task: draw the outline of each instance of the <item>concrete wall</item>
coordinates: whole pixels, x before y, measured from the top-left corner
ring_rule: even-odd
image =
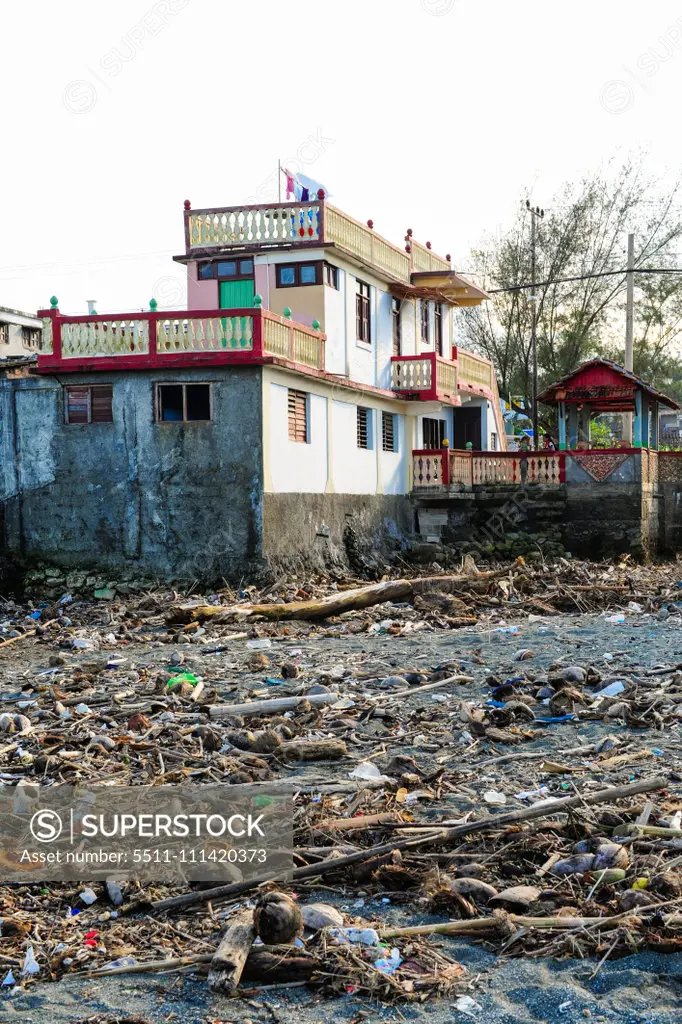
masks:
[[[280,369],[265,368],[263,398],[264,436],[264,491],[274,493],[337,493],[350,495],[407,494],[411,453],[404,403],[299,376]],[[288,436],[287,392],[289,388],[304,391],[309,397],[308,444],[291,441]],[[357,409],[359,405],[371,409],[371,448],[366,450],[357,447]],[[396,452],[382,451],[381,412],[394,414],[394,430],[398,448]]]
[[[288,385],[271,381],[263,397],[269,405],[265,422],[269,424],[268,437],[269,446],[270,490],[283,493],[322,493],[327,489],[328,466],[327,421],[327,402],[325,397],[309,393],[308,406],[308,444],[288,439]],[[305,380],[297,379],[292,386],[299,390],[307,391]]]
[[[189,310],[214,309],[220,308],[219,297],[219,283],[216,279],[198,280],[198,262],[190,262],[187,266],[187,301]]]
[[[350,564],[353,568],[370,570],[381,565],[382,561],[405,546],[405,538],[411,533],[412,515],[410,500],[403,496],[378,495],[352,496],[341,494],[308,495],[302,501],[300,495],[265,493],[263,500],[263,554],[274,568],[319,567]]]
[[[66,567],[137,567],[163,575],[230,575],[260,558],[262,463],[261,430],[261,370],[234,367],[183,372],[69,375],[68,384],[113,383],[113,423],[65,425],[61,382],[49,377],[0,382],[0,497],[5,501],[5,537],[8,550]],[[212,382],[213,420],[208,423],[154,423],[153,400],[155,382]]]

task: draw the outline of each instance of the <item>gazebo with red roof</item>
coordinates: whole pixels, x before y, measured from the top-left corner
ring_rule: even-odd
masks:
[[[633,447],[658,449],[658,422],[660,405],[676,411],[679,407],[674,400],[663,394],[630,371],[612,361],[604,359],[593,359],[583,363],[575,370],[545,390],[538,398],[545,404],[557,406],[558,411],[559,433],[559,449],[566,450],[589,444],[591,416],[601,413],[634,413],[633,428]]]

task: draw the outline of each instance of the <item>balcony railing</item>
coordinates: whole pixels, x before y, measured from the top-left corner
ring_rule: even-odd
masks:
[[[213,250],[262,250],[280,246],[303,248],[313,245],[334,245],[368,265],[378,269],[395,281],[409,284],[412,271],[452,270],[450,263],[419,243],[411,241],[409,253],[377,234],[369,224],[363,224],[331,205],[323,197],[307,203],[294,202],[193,210],[187,205],[185,211],[185,232],[186,252],[188,256],[210,255]]]
[[[447,485],[448,476],[447,451],[413,450],[413,468],[412,477],[414,490],[437,487]]]
[[[429,354],[422,356],[393,357],[391,364],[391,388],[398,391],[417,392],[425,392],[430,396],[433,391],[434,383],[434,368],[435,356]]]
[[[249,246],[258,247],[284,243],[309,245],[322,239],[321,223],[322,215],[322,204],[317,202],[304,204],[294,203],[226,208],[215,210],[186,211],[186,239],[188,250],[216,247],[224,248]]]
[[[325,336],[321,332],[272,313],[258,306],[253,308],[165,313],[156,311],[118,316],[101,315],[64,316],[55,308],[39,313],[43,320],[43,345],[38,357],[38,369],[46,372],[88,369],[138,369],[201,363],[212,364],[227,362],[258,362],[271,357],[316,370],[325,370]]]
[[[461,490],[470,490],[475,486],[505,485],[510,486],[523,486],[533,484],[556,486],[565,482],[566,454],[556,451],[520,453],[516,452],[481,452],[442,449],[438,450],[413,450],[413,486],[415,490],[435,487],[456,487]]]
[[[452,269],[450,262],[434,253],[430,247],[424,246],[410,238],[412,273],[425,272],[434,272],[439,271],[450,272]]]
[[[495,378],[491,362],[485,358],[464,350],[457,348],[454,354],[457,364],[460,385],[478,388],[492,389]]]

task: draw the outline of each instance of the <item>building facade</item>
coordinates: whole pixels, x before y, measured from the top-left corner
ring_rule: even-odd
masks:
[[[33,315],[5,307],[0,307],[0,361],[20,357],[39,350],[42,325],[41,320]]]
[[[153,299],[146,314],[63,316],[56,305],[40,312],[44,332],[36,373],[0,381],[0,495],[5,507],[5,544],[14,552],[71,566],[119,566],[123,560],[164,575],[229,575],[255,564],[321,564],[398,548],[414,529],[410,498],[416,476],[423,475],[422,451],[449,447],[497,450],[504,446],[504,426],[491,363],[453,346],[453,310],[486,301],[485,291],[453,271],[449,261],[407,235],[405,247],[398,247],[330,205],[321,194],[312,202],[196,210],[185,204],[185,252],[175,258],[188,267],[188,312],[161,312]]]

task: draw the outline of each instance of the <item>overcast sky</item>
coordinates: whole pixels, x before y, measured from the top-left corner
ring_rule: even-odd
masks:
[[[677,172],[682,154],[682,3],[677,0],[354,0],[298,4],[291,0],[116,0],[25,0],[0,6],[1,173],[0,304],[32,311],[58,295],[63,312],[84,312],[86,299],[97,299],[99,312],[140,309],[155,295],[162,308],[184,306],[183,269],[170,258],[184,249],[182,204],[225,206],[275,198],[277,158],[325,184],[335,204],[401,245],[407,227],[463,268],[470,245],[509,221],[525,193],[543,206],[558,185],[616,156],[644,148],[653,172]]]

